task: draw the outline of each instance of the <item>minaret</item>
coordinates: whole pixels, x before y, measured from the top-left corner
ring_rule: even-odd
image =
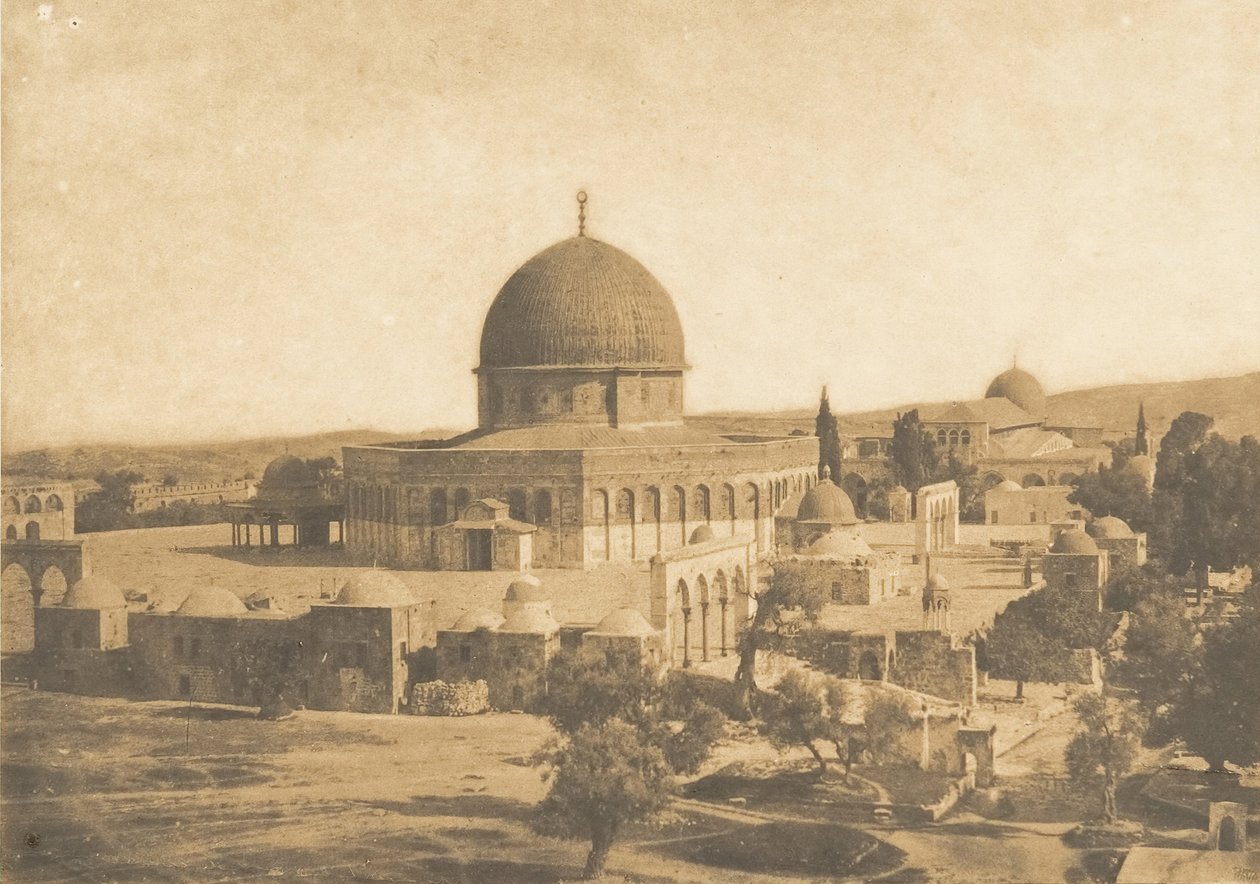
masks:
[[[1149,455],[1149,443],[1147,434],[1148,430],[1144,414],[1144,404],[1140,402],[1137,421],[1135,445],[1135,454],[1142,455]]]

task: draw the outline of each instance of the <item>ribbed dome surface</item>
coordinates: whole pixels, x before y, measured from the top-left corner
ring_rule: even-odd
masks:
[[[89,575],[74,583],[64,596],[60,603],[60,607],[82,609],[106,609],[126,606],[125,597],[119,588],[107,578]]]
[[[1105,516],[1091,522],[1086,529],[1089,535],[1098,539],[1120,539],[1134,537],[1133,532],[1128,524],[1117,517],[1111,516]]]
[[[1041,385],[1033,375],[1021,369],[1013,367],[997,376],[990,384],[985,394],[985,398],[1005,398],[1035,417],[1044,417],[1046,412],[1046,397]]]
[[[1080,555],[1099,555],[1099,550],[1093,539],[1082,530],[1074,528],[1062,532],[1058,535],[1050,549],[1050,553]]]
[[[409,606],[416,603],[414,596],[404,583],[395,576],[384,571],[370,570],[353,576],[344,584],[335,601],[339,605],[358,607],[384,607],[388,608]]]
[[[248,614],[248,609],[239,597],[224,587],[209,586],[194,589],[177,608],[175,613],[179,615],[205,617],[228,616],[238,616]]]
[[[480,358],[482,367],[545,366],[684,366],[683,330],[671,298],[662,286],[638,261],[615,247],[587,237],[576,237],[555,244],[530,259],[508,279],[487,313],[481,340]]]
[[[796,516],[797,522],[816,522],[834,525],[850,525],[858,522],[851,498],[828,478],[824,478],[802,497]]]

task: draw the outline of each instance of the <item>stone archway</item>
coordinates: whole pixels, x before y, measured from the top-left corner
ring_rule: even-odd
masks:
[[[1223,851],[1236,851],[1240,850],[1237,824],[1232,816],[1225,816],[1221,820],[1218,832],[1217,849]]]
[[[31,652],[34,647],[34,612],[35,606],[31,580],[26,570],[20,565],[14,563],[5,567],[0,574],[0,639],[0,651],[6,654]]]
[[[858,666],[859,678],[863,680],[872,681],[878,681],[882,680],[882,668],[876,654],[872,651],[867,650],[860,655]]]

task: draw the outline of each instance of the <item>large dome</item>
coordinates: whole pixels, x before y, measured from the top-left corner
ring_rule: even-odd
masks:
[[[480,358],[482,367],[555,366],[636,367],[642,366],[682,368],[685,362],[683,332],[674,304],[662,285],[638,261],[617,248],[583,235],[559,242],[536,255],[517,270],[499,292],[487,314],[481,339]]]
[[[820,523],[832,525],[852,525],[858,522],[852,502],[848,495],[828,478],[823,478],[802,497],[796,516],[798,522]]]
[[[1022,409],[1035,417],[1044,418],[1046,411],[1046,398],[1043,388],[1033,375],[1015,366],[999,374],[990,384],[985,393],[985,398],[1006,398]]]

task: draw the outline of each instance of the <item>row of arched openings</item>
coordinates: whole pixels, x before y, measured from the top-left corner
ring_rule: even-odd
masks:
[[[710,578],[703,574],[696,575],[691,582],[681,577],[677,583],[676,605],[671,615],[673,639],[676,650],[681,652],[682,666],[689,666],[697,652],[701,662],[710,660],[714,652],[726,657],[732,647],[736,632],[733,603],[736,596],[746,591],[745,576],[742,567],[736,566],[729,579],[724,569],[717,569]]]
[[[24,526],[24,539],[28,541],[39,541],[41,538],[39,522],[31,521]],[[20,540],[18,529],[16,525],[9,525],[5,531],[5,539],[12,541]]]
[[[971,444],[971,432],[967,429],[959,430],[955,428],[950,430],[940,429],[936,435],[936,441],[939,446],[947,446],[951,447],[962,446],[967,446]]]
[[[30,514],[45,511],[61,511],[65,508],[62,499],[56,494],[51,494],[42,500],[39,496],[32,494],[23,501],[12,495],[5,497],[3,505],[3,514],[10,515],[24,513]]]

